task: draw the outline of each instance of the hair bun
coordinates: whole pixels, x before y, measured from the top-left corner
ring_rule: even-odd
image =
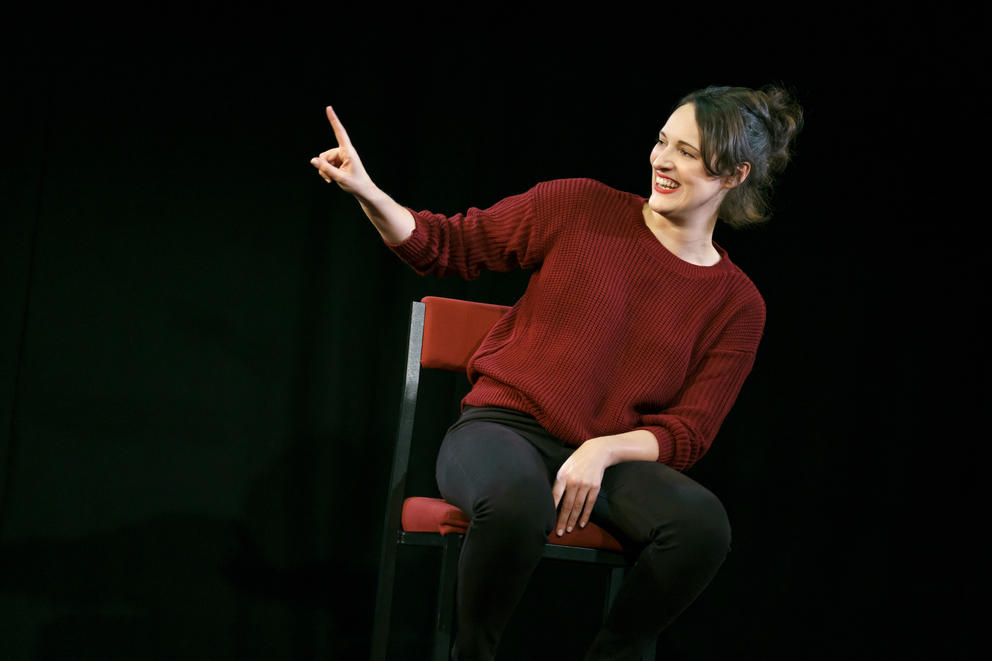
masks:
[[[773,172],[779,172],[783,170],[791,158],[790,148],[795,136],[803,127],[803,110],[790,92],[782,87],[774,85],[767,85],[760,90],[757,96],[761,107],[752,108],[762,119],[768,129],[770,146],[769,169]]]

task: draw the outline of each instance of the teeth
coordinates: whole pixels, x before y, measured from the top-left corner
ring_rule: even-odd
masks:
[[[678,183],[666,178],[656,177],[656,182],[659,187],[667,189],[676,189],[679,185]]]

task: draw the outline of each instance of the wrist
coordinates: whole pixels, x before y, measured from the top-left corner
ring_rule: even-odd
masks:
[[[393,245],[401,244],[413,233],[416,224],[414,218],[408,210],[397,203],[387,194],[377,188],[374,184],[370,184],[370,189],[365,193],[355,195],[365,213],[387,243]]]
[[[367,206],[371,208],[377,208],[383,206],[384,202],[391,198],[380,189],[370,179],[360,190],[356,189],[354,195],[363,206]]]
[[[659,452],[657,440],[651,432],[645,429],[639,429],[624,433],[591,439],[604,453],[609,465],[630,461],[657,461]]]
[[[614,437],[610,436],[604,436],[587,439],[581,446],[585,451],[593,453],[598,457],[605,468],[620,462],[616,457],[616,451]]]

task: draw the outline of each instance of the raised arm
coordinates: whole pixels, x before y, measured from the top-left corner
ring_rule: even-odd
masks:
[[[325,151],[310,161],[322,178],[329,183],[334,182],[344,191],[354,196],[367,216],[387,243],[394,244],[401,243],[412,234],[415,226],[414,218],[407,209],[397,203],[374,184],[364,167],[346,131],[332,108],[328,106],[325,111],[337,142],[338,146]]]

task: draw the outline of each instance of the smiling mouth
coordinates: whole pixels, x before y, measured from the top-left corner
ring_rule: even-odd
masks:
[[[654,185],[656,191],[663,194],[669,194],[674,192],[680,188],[680,183],[666,176],[656,174]]]

